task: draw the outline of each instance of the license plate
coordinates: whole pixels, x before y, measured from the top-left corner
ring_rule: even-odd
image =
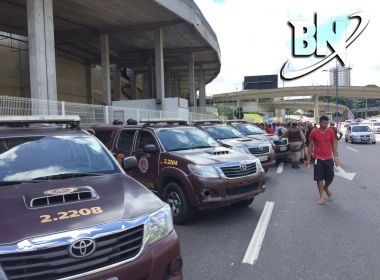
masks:
[[[369,141],[371,139],[365,138],[360,139],[363,141]]]
[[[280,151],[286,151],[287,149],[287,147],[280,147]]]
[[[268,160],[268,156],[262,156],[258,158],[260,159],[258,160],[263,161],[267,161]]]
[[[119,280],[119,278],[117,277],[114,277],[105,279],[106,280]]]

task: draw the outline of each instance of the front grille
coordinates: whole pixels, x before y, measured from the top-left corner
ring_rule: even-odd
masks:
[[[277,146],[287,145],[288,143],[289,142],[285,139],[281,139],[283,140],[275,140],[274,139],[273,144]]]
[[[256,173],[257,171],[256,163],[249,163],[249,164],[225,167],[221,167],[221,169],[225,176],[229,178],[233,178],[247,176],[251,175]]]
[[[249,148],[250,153],[253,154],[261,154],[268,153],[270,151],[270,147],[268,146],[260,146],[262,147],[257,147]]]
[[[252,184],[239,187],[230,187],[226,188],[226,194],[231,196],[232,195],[236,195],[245,193],[250,192],[254,190],[257,190],[259,186],[259,183],[257,182]]]
[[[137,227],[113,234],[94,239],[96,243],[96,249],[94,253],[85,259],[71,258],[68,252],[69,245],[62,246],[29,252],[4,255],[0,255],[0,264],[9,280],[44,280],[57,279],[76,275],[104,267],[133,258],[139,253],[143,245],[143,240],[144,226],[142,225]]]

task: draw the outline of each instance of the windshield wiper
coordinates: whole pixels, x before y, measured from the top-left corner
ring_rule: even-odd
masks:
[[[63,174],[59,174],[44,176],[35,178],[32,180],[43,180],[58,179],[62,179],[79,177],[94,176],[100,176],[105,174],[97,173],[61,173]]]

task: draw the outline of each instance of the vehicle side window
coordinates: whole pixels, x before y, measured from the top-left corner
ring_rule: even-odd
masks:
[[[95,135],[103,144],[107,146],[109,143],[112,132],[113,131],[96,131]]]
[[[117,145],[116,143],[117,148],[126,151],[131,151],[133,148],[133,143],[135,132],[135,130],[124,130],[120,132],[117,142]]]
[[[145,131],[140,131],[138,136],[137,143],[137,149],[135,149],[139,152],[143,152],[145,146],[148,145],[155,145],[158,150],[158,146],[156,140],[153,135],[149,132]]]

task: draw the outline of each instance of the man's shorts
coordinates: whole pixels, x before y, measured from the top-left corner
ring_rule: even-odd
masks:
[[[334,177],[334,163],[333,159],[322,160],[320,159],[315,159],[314,162],[314,180],[316,181],[320,181],[325,180],[326,183],[329,184],[331,183]]]

